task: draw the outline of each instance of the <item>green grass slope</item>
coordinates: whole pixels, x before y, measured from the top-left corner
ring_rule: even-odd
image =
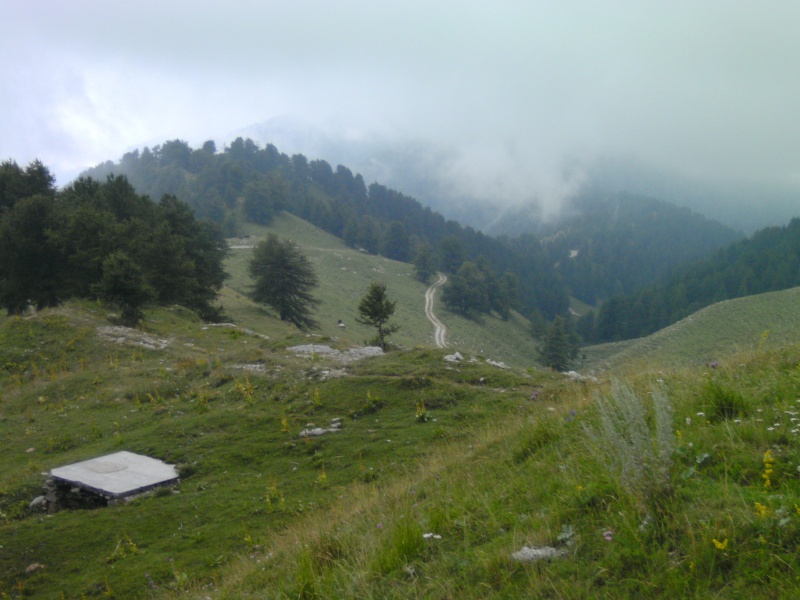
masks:
[[[800,450],[797,442],[800,435],[800,345],[737,357],[713,370],[688,369],[636,376],[617,390],[546,381],[536,401],[520,405],[515,413],[503,415],[465,439],[445,444],[387,485],[347,490],[330,510],[291,525],[270,540],[264,556],[242,556],[224,567],[213,598],[796,598],[800,592]],[[527,562],[517,558],[525,547],[529,554],[551,552],[551,559]],[[204,589],[192,587],[189,596],[204,598]],[[594,392],[607,399],[602,405],[594,400]]]
[[[71,303],[29,316],[0,319],[0,597],[144,597],[197,583],[213,587],[221,567],[241,554],[261,556],[273,535],[309,514],[330,509],[353,486],[371,486],[389,481],[448,440],[460,439],[498,415],[516,411],[542,382],[523,372],[500,369],[480,361],[452,366],[443,359],[444,351],[421,348],[345,365],[320,356],[298,357],[285,348],[309,341],[305,334],[272,319],[263,329],[206,326],[188,311],[177,307],[149,310],[141,332],[108,331],[107,310],[92,303]],[[181,482],[179,488],[100,510],[66,510],[50,515],[29,510],[29,502],[41,493],[44,475],[49,469],[121,450],[135,451],[180,466]],[[298,436],[310,424],[326,427],[336,418],[343,419],[342,431],[315,439]]]
[[[288,213],[282,213],[266,228],[250,224],[244,224],[244,234],[250,236],[244,243],[238,242],[233,245],[252,246],[269,233],[294,240],[314,264],[320,283],[315,293],[321,303],[315,315],[320,324],[320,330],[311,333],[335,338],[343,344],[361,345],[375,337],[375,329],[356,323],[358,303],[368,290],[372,281],[386,282],[389,297],[397,301],[394,322],[400,325],[400,330],[390,338],[391,342],[408,348],[433,345],[433,327],[424,314],[426,286],[414,277],[412,265],[364,253],[350,248],[337,238]],[[484,316],[479,321],[467,319],[446,310],[437,299],[434,309],[449,331],[447,338],[449,352],[459,351],[463,354],[472,354],[518,366],[531,366],[537,357],[537,348],[526,320],[516,313],[507,322],[492,316]],[[257,308],[246,299],[250,283],[247,266],[253,251],[246,247],[232,249],[225,267],[231,276],[221,298],[226,310],[245,326],[257,329],[262,326],[266,309]],[[339,319],[345,322],[347,328],[343,331],[336,326]]]
[[[181,307],[149,309],[140,331],[109,329],[109,310],[98,303],[76,302],[22,317],[0,319],[0,598],[639,598],[795,598],[800,592],[800,347],[791,342],[796,291],[726,303],[697,313],[666,341],[609,362],[608,377],[626,375],[621,388],[606,381],[577,381],[505,359],[492,321],[477,324],[442,316],[468,360],[457,364],[443,360],[448,350],[431,349],[422,309],[423,286],[409,277],[407,265],[351,251],[296,219],[280,217],[270,230],[299,241],[319,267],[322,331],[307,335],[246,299],[246,249],[228,258],[232,276],[222,298],[233,325],[209,326]],[[50,469],[120,450],[142,453],[179,466],[180,485],[108,507],[43,513],[29,508]],[[315,341],[346,349],[372,333],[350,323],[357,300],[379,273],[407,306],[405,350],[346,364],[321,355],[297,356],[287,348]],[[326,427],[341,418],[341,429],[318,437],[302,437],[299,432],[312,426]],[[527,563],[518,559],[523,548],[555,555],[548,560]],[[483,355],[519,366],[502,369],[479,358]],[[349,324],[343,333],[334,324],[339,317]],[[253,227],[253,241],[268,231]],[[699,364],[717,358],[717,369]]]
[[[584,348],[587,357],[586,368],[608,370],[631,364],[641,369],[644,361],[649,369],[695,365],[713,362],[736,353],[749,351],[760,348],[776,348],[800,341],[800,287],[787,290],[767,293],[721,302],[705,308],[674,324],[645,338]]]

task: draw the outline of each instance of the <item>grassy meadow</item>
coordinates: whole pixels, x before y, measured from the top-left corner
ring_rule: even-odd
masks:
[[[253,243],[269,231],[297,240],[314,262],[320,278],[319,332],[302,333],[246,299],[248,250],[233,250],[227,264],[231,277],[220,298],[231,325],[209,326],[181,307],[151,308],[138,333],[108,332],[110,309],[96,303],[76,302],[22,317],[0,318],[0,598],[710,598],[793,598],[800,595],[800,352],[792,291],[713,306],[613,357],[614,349],[588,349],[589,360],[605,354],[598,380],[579,381],[534,367],[535,345],[523,320],[470,322],[436,308],[450,331],[448,349],[432,349],[432,329],[424,316],[424,290],[407,265],[356,252],[295,218],[282,215],[272,227],[245,230]],[[37,512],[29,508],[51,468],[121,450],[142,453],[179,466],[179,485],[103,508]],[[313,342],[344,349],[372,338],[372,331],[355,323],[355,307],[371,281],[386,280],[402,328],[392,339],[401,348],[379,357],[343,364],[322,355],[296,356],[287,348]],[[298,435],[310,426],[324,427],[341,418],[342,430],[314,438]],[[519,560],[521,550],[551,553],[544,561]],[[456,348],[468,359],[455,364],[443,359]],[[490,365],[487,358],[507,362],[509,369]]]
[[[797,309],[800,304],[800,287],[773,292],[720,302],[700,310],[692,315],[645,338],[589,347],[583,350],[587,356],[586,369],[612,369],[638,363],[637,368],[654,369],[692,365],[701,366],[738,353],[762,349],[775,349],[800,341],[800,321]]]

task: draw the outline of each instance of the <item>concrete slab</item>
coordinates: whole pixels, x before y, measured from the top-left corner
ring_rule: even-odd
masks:
[[[174,482],[179,478],[175,467],[159,460],[125,451],[116,453],[53,469],[50,476],[57,482],[63,482],[101,495],[118,499],[146,491],[152,488]]]

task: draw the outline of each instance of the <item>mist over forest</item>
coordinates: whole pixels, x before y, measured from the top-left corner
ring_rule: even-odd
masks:
[[[585,160],[564,161],[558,182],[544,189],[530,178],[525,165],[504,165],[502,180],[487,181],[496,163],[509,161],[505,156],[487,156],[483,166],[459,147],[424,138],[393,138],[376,134],[354,136],[295,118],[277,117],[235,131],[225,138],[231,140],[239,136],[249,137],[263,145],[274,144],[290,154],[295,152],[345,165],[362,174],[367,182],[376,181],[410,195],[448,217],[492,235],[518,235],[526,231],[536,231],[545,223],[558,218],[576,196],[614,195],[621,192],[664,200],[680,207],[686,207],[739,231],[750,234],[763,227],[785,223],[799,212],[798,190],[792,185],[767,182],[757,184],[732,180],[711,182],[699,177],[682,176],[629,157],[600,156]]]

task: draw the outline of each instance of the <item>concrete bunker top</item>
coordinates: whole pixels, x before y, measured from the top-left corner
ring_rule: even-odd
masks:
[[[125,451],[116,453],[53,469],[50,474],[54,481],[66,483],[108,497],[119,499],[146,491],[155,487],[178,481],[178,474],[175,467],[159,460]]]

